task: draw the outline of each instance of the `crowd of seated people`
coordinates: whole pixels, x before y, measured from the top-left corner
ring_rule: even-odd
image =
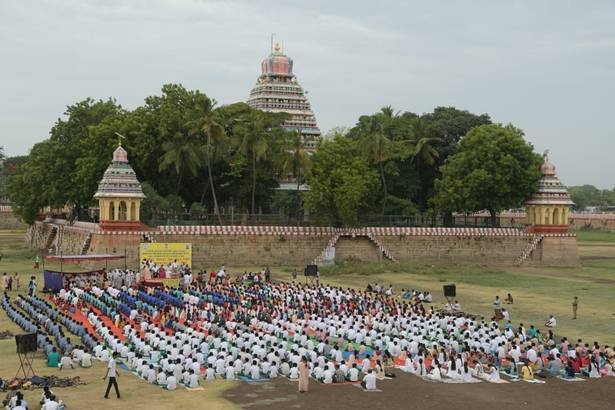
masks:
[[[433,380],[452,380],[462,382],[482,380],[498,382],[501,372],[530,381],[535,377],[592,377],[611,376],[615,354],[610,346],[588,345],[579,340],[574,345],[564,338],[556,342],[551,329],[544,335],[532,325],[527,331],[522,323],[515,330],[509,321],[503,328],[498,323],[455,312],[438,311],[431,304],[431,293],[412,290],[395,295],[391,287],[369,286],[366,291],[323,285],[301,285],[285,283],[216,281],[204,283],[194,283],[187,287],[158,289],[134,286],[77,288],[64,289],[54,300],[69,313],[62,312],[37,297],[19,298],[16,303],[29,314],[29,318],[14,310],[6,295],[2,303],[10,318],[26,329],[44,329],[50,336],[39,337],[39,344],[45,351],[58,347],[59,363],[68,352],[71,358],[89,351],[98,360],[107,361],[116,353],[131,371],[148,382],[174,391],[180,384],[190,388],[218,379],[257,379],[283,377],[298,379],[300,362],[306,358],[311,377],[325,384],[352,382],[375,388],[375,382],[393,376],[385,371],[386,366],[396,366],[405,372]],[[80,310],[97,335],[88,334],[83,325],[69,316],[76,309]],[[84,348],[76,347],[62,334],[60,324],[82,338]]]

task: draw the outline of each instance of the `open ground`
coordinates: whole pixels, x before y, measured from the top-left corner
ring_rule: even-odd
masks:
[[[534,385],[521,382],[505,385],[479,384],[463,385],[428,383],[414,376],[400,374],[396,379],[378,383],[382,393],[364,393],[351,386],[324,387],[313,382],[307,395],[297,395],[294,383],[283,379],[268,383],[218,382],[206,385],[204,391],[192,392],[180,390],[171,393],[150,385],[129,374],[123,374],[119,381],[123,396],[121,402],[102,400],[105,384],[102,378],[105,368],[98,363],[93,368],[67,371],[66,376],[79,376],[88,384],[72,388],[57,389],[58,396],[68,404],[68,408],[87,409],[131,408],[136,409],[197,408],[221,409],[246,408],[306,408],[311,407],[351,409],[384,408],[438,408],[453,406],[458,409],[507,408],[543,408],[547,407],[597,409],[609,408],[615,398],[615,380],[594,380],[583,383],[568,383],[553,379],[542,385]],[[347,264],[322,269],[323,282],[341,286],[363,288],[369,283],[392,284],[398,293],[403,287],[432,291],[436,305],[442,305],[442,284],[457,283],[457,298],[465,311],[491,317],[492,301],[496,294],[503,298],[509,291],[515,299],[514,305],[508,305],[513,323],[535,324],[540,327],[550,313],[558,318],[557,334],[574,340],[581,338],[588,343],[615,344],[615,233],[579,232],[579,251],[582,266],[574,268],[530,268],[526,267],[503,269],[461,266],[417,266],[409,264]],[[20,272],[23,292],[28,276],[35,275],[42,284],[42,273],[32,268],[33,252],[23,246],[23,232],[0,232],[0,251],[4,255],[0,263],[0,273]],[[18,366],[14,340],[0,340],[0,377],[7,379],[13,378]],[[0,329],[19,333],[20,329],[8,320],[4,312],[0,310]],[[57,370],[47,369],[39,352],[34,368],[40,375],[57,374]],[[272,267],[275,279],[289,280],[292,267]],[[571,302],[574,295],[579,296],[579,320],[571,320]],[[255,260],[255,265],[247,267],[226,266],[231,273],[262,269]],[[40,390],[26,391],[26,398],[31,404],[38,401]]]

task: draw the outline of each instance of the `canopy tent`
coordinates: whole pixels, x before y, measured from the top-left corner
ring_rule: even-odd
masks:
[[[80,272],[61,272],[49,270],[44,270],[44,290],[49,291],[57,291],[63,288],[65,288],[68,282],[75,278],[80,277],[80,278],[94,276],[100,278],[100,281],[104,280],[105,276],[105,270],[88,271]]]
[[[64,287],[66,281],[76,277],[83,277],[95,275],[104,279],[106,272],[108,261],[112,261],[126,259],[126,255],[100,254],[74,255],[59,255],[47,255],[43,257],[44,290],[57,291]],[[105,261],[105,269],[82,272],[63,272],[63,262],[75,263],[86,262],[99,262]],[[56,271],[45,269],[44,261],[60,262],[60,271]]]
[[[50,255],[44,256],[44,260],[50,261],[63,262],[74,262],[76,263],[86,261],[105,261],[125,259],[125,255],[101,254],[89,254],[87,255]]]

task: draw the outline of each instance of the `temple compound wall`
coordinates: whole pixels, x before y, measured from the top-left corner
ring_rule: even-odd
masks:
[[[128,267],[136,268],[139,264],[139,245],[143,242],[192,243],[194,269],[212,269],[222,264],[237,268],[261,266],[287,266],[299,269],[310,263],[370,262],[384,260],[396,262],[442,265],[473,265],[501,267],[526,265],[535,266],[575,266],[579,263],[575,236],[570,234],[533,234],[510,228],[377,228],[345,229],[322,227],[205,226],[165,226],[149,231],[101,231],[96,224],[76,223],[72,225],[60,220],[49,220],[45,222],[37,222],[30,227],[26,240],[30,247],[58,254],[109,254],[126,255]]]
[[[12,207],[8,205],[0,205],[0,229],[6,229],[10,230],[13,229],[17,230],[18,229],[26,229],[27,225],[20,220],[13,212]]]

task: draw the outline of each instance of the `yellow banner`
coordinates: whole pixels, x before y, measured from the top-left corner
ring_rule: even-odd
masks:
[[[187,264],[191,269],[192,265],[192,243],[140,243],[140,261],[146,259],[152,261],[158,265],[168,265],[176,261],[178,264],[183,263]]]

